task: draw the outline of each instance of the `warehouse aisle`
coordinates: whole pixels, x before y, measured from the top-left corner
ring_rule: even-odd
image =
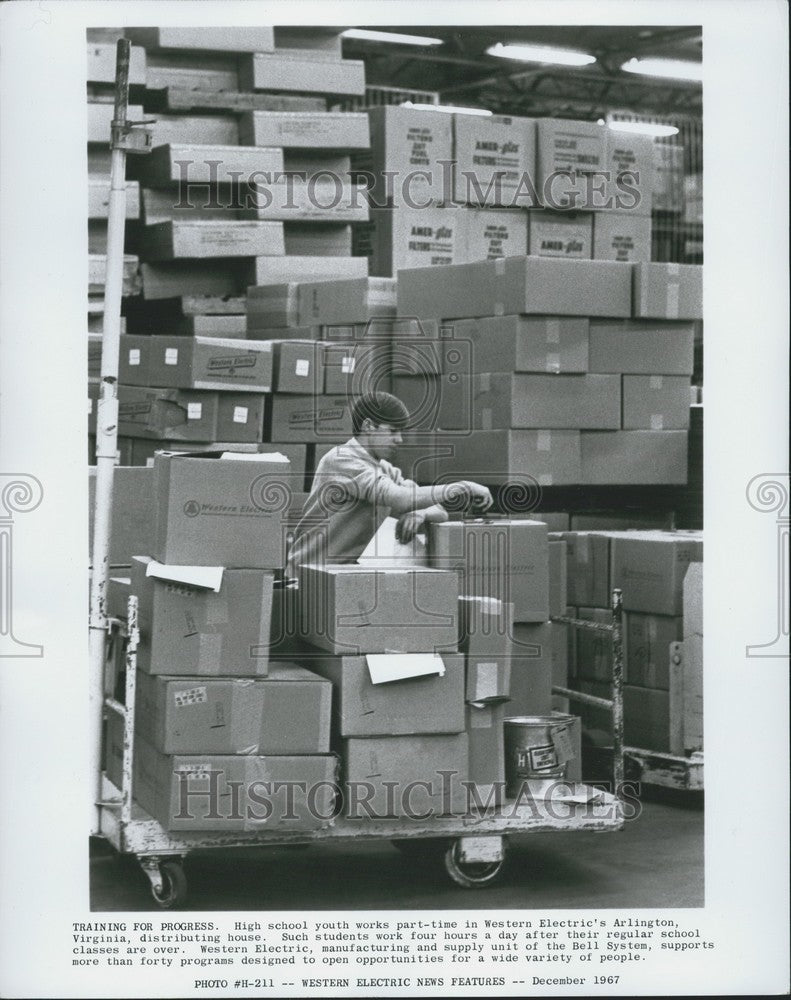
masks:
[[[455,909],[535,909],[697,907],[704,903],[703,810],[692,806],[657,798],[643,803],[643,814],[618,834],[530,834],[511,838],[509,864],[500,885],[475,892],[455,887],[436,864],[408,861],[388,843],[334,844],[297,849],[214,851],[195,853],[184,864],[190,887],[186,909],[199,911],[232,910]],[[91,875],[91,907],[93,911],[145,911],[155,909],[147,881],[134,859],[117,855],[99,841],[92,848]]]

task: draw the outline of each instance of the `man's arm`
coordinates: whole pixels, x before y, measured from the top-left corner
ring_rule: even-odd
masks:
[[[407,479],[398,485],[384,475],[377,478],[372,488],[374,500],[390,508],[392,515],[398,517],[410,511],[423,510],[437,505],[446,506],[460,506],[465,499],[473,503],[482,512],[492,505],[492,497],[487,487],[468,481],[460,481],[452,483],[430,486],[418,486]]]

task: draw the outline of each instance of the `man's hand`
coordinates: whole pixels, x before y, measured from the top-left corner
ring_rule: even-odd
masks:
[[[398,520],[396,525],[395,534],[396,540],[402,544],[407,544],[413,540],[415,536],[422,528],[425,522],[425,513],[422,511],[411,511],[402,515]]]
[[[493,498],[488,488],[472,481],[464,481],[463,484],[470,498],[471,503],[474,509],[482,512],[487,510],[493,505]]]

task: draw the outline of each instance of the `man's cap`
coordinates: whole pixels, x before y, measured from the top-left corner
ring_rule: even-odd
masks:
[[[406,427],[409,421],[409,413],[404,403],[394,395],[383,391],[377,391],[364,394],[355,401],[352,412],[353,426],[357,431],[367,417],[377,425],[387,425],[397,428]]]

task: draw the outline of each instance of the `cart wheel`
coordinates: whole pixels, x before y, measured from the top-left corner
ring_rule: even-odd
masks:
[[[490,862],[460,862],[460,840],[454,840],[447,849],[444,856],[445,869],[452,880],[457,884],[465,888],[481,888],[494,884],[501,875],[504,865],[504,858]]]
[[[157,888],[152,882],[152,895],[161,908],[168,909],[176,907],[183,903],[187,894],[187,881],[181,863],[176,861],[165,861],[160,864],[159,871],[161,878],[161,888]]]

